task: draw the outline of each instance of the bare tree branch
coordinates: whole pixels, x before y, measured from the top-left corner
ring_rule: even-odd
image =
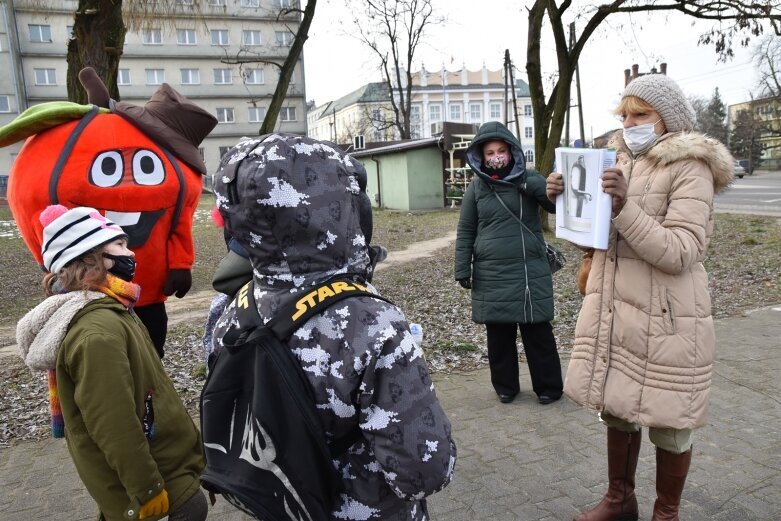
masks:
[[[379,59],[379,68],[391,91],[390,102],[394,117],[393,124],[402,140],[411,137],[412,122],[411,117],[412,69],[416,52],[430,25],[440,23],[442,19],[434,15],[431,0],[345,0],[354,13],[354,25],[358,31],[357,38]]]
[[[752,38],[760,37],[767,26],[771,27],[777,36],[781,33],[781,11],[777,0],[619,0],[592,4],[584,16],[586,23],[571,50],[567,41],[565,16],[567,9],[571,7],[571,0],[534,0],[527,9],[529,25],[527,43],[527,58],[526,67],[534,116],[536,167],[545,175],[552,170],[555,147],[560,144],[566,113],[570,103],[570,89],[573,75],[583,49],[590,38],[609,16],[615,13],[658,12],[680,12],[692,18],[717,22],[714,26],[699,37],[698,44],[712,45],[722,61],[733,57],[733,43],[746,46]],[[557,76],[547,100],[542,76],[541,45],[544,24],[547,19],[557,52]]]

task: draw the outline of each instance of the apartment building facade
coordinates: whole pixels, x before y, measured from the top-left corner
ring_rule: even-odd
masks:
[[[317,139],[328,140],[341,144],[354,143],[355,138],[360,137],[367,142],[392,141],[397,134],[394,127],[389,124],[393,117],[390,101],[390,92],[386,82],[373,82],[364,85],[352,92],[336,100],[311,108],[307,114],[307,136]]]
[[[756,140],[766,145],[761,155],[762,161],[758,168],[765,170],[781,170],[781,96],[761,98],[728,106],[728,126],[731,134],[735,127],[735,122],[740,112],[748,112],[753,114],[756,125]]]
[[[431,72],[424,68],[412,74],[411,107],[411,133],[413,138],[427,138],[440,133],[444,122],[481,124],[490,121],[507,121],[511,131],[516,134],[516,118],[527,162],[534,164],[534,130],[532,110],[528,84],[519,78],[515,82],[515,105],[512,99],[512,91],[508,88],[506,93],[503,69],[490,71],[485,66],[479,70],[471,71],[464,68],[458,71],[449,71],[444,68],[439,71]],[[365,143],[398,139],[398,132],[387,124],[393,118],[390,95],[399,96],[395,88],[392,93],[385,82],[366,84],[359,89],[339,99],[315,107],[307,113],[308,136],[322,139],[331,139],[341,143],[354,143],[356,136],[361,136]]]
[[[241,136],[257,135],[279,79],[279,66],[284,62],[300,22],[300,14],[294,13],[280,16],[280,10],[295,4],[297,0],[177,0],[171,16],[152,20],[141,30],[127,33],[118,73],[119,91],[122,101],[143,105],[164,81],[217,117],[219,124],[200,146],[209,173],[215,170],[223,153],[236,143]],[[67,99],[66,76],[67,71],[66,52],[73,24],[73,14],[78,4],[78,0],[59,0],[44,8],[31,0],[0,0],[3,19],[0,25],[0,65],[8,74],[0,75],[0,125],[10,122],[27,107],[43,102]],[[306,134],[305,91],[302,57],[297,64],[275,130],[300,134]],[[6,176],[21,145],[0,149],[0,176]]]

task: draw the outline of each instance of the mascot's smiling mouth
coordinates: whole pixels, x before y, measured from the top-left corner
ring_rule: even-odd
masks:
[[[120,226],[128,236],[128,247],[132,249],[143,246],[147,241],[154,226],[159,219],[165,212],[165,209],[156,211],[144,212],[129,212],[107,211],[105,213],[106,218]]]

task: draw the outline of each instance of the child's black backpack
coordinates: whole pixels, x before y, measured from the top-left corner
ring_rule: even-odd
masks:
[[[341,482],[331,462],[334,456],[341,454],[361,437],[357,428],[352,434],[328,446],[318,418],[312,389],[299,362],[284,341],[312,315],[344,298],[364,295],[386,300],[354,282],[338,279],[314,288],[298,300],[280,308],[277,316],[264,325],[258,314],[253,295],[253,282],[246,284],[236,295],[237,317],[242,328],[225,334],[222,349],[213,362],[201,396],[200,416],[206,466],[201,476],[202,486],[210,492],[221,494],[233,505],[257,519],[268,521],[317,521],[329,519],[332,499],[337,495]]]

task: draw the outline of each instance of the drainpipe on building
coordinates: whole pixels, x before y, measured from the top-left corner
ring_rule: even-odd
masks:
[[[370,156],[370,159],[375,162],[377,170],[377,200],[378,208],[382,208],[381,184],[380,167],[380,161],[375,158],[374,156]]]
[[[9,54],[12,64],[12,74],[16,92],[17,110],[20,114],[28,108],[27,94],[21,60],[21,53],[14,2],[13,0],[8,0],[5,2],[6,12],[5,20],[6,24],[6,32],[9,38]]]

